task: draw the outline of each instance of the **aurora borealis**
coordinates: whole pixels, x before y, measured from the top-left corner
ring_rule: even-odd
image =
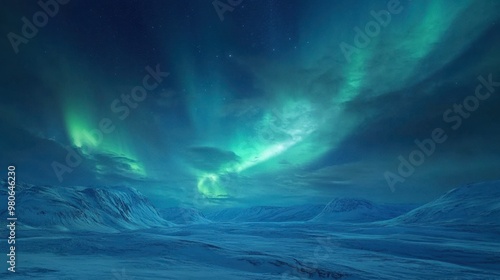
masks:
[[[397,169],[399,155],[407,156],[415,148],[414,140],[427,138],[436,127],[444,127],[443,112],[473,93],[479,76],[492,75],[494,81],[500,80],[499,30],[500,2],[494,0],[480,1],[398,1],[401,9],[365,46],[356,49],[347,59],[339,46],[344,42],[355,47],[356,27],[363,31],[367,23],[375,19],[371,13],[387,9],[388,1],[312,1],[244,0],[221,20],[210,1],[72,1],[64,5],[28,44],[19,44],[19,53],[15,54],[7,37],[2,40],[1,111],[1,166],[15,163],[22,181],[40,184],[67,185],[130,185],[151,196],[155,202],[170,205],[194,205],[198,207],[253,205],[286,205],[313,202],[324,203],[338,195],[359,196],[381,201],[402,202],[424,202],[456,185],[498,178],[500,143],[498,124],[499,89],[454,131],[448,130],[448,138],[394,193],[388,186],[383,173]],[[41,8],[35,3],[14,3],[2,13],[2,34],[21,33],[23,15],[28,18]],[[146,67],[157,68],[169,73],[141,100],[124,101],[149,73]],[[83,160],[59,181],[51,164],[55,161],[64,164],[70,148],[76,151]],[[110,120],[105,126],[114,128],[99,139],[93,132],[103,119]]]

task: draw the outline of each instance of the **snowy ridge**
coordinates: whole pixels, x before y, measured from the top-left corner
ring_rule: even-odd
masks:
[[[365,199],[337,198],[325,205],[306,205],[285,207],[265,206],[261,206],[246,208],[231,208],[206,214],[207,218],[215,222],[291,222],[308,221],[325,223],[334,222],[368,222],[385,220],[393,218],[405,213],[414,208],[412,205],[378,205]]]
[[[390,222],[411,224],[414,223],[437,224],[460,225],[487,225],[500,226],[500,181],[493,181],[467,185],[453,189],[437,199],[390,221]]]
[[[178,224],[201,224],[210,223],[211,221],[209,220],[201,213],[196,209],[190,208],[171,207],[169,208],[161,209],[159,212],[162,218],[168,221]]]
[[[161,218],[157,211],[147,198],[134,189],[127,187],[88,187],[74,187],[70,188],[64,187],[38,186],[18,183],[16,187],[16,205],[18,205],[17,214],[19,223],[28,228],[68,230],[79,230],[105,232],[112,232],[154,227],[160,225],[167,226],[168,222]],[[6,196],[6,186],[0,193],[0,196]],[[5,210],[0,213],[6,215]]]
[[[247,208],[231,208],[206,214],[206,217],[213,221],[224,222],[281,222],[304,221],[310,220],[318,214],[324,206],[320,205],[303,205],[299,206],[284,207],[268,206],[259,206]]]
[[[361,209],[374,209],[375,207],[373,203],[367,200],[362,199],[342,198],[336,198],[329,202],[325,207],[322,213],[328,212],[329,213],[352,212]]]
[[[400,215],[408,211],[412,207],[408,206],[384,205],[377,205],[370,201],[362,199],[346,198],[335,198],[325,206],[323,210],[315,217],[310,221],[326,223],[331,222],[370,222],[390,219]]]

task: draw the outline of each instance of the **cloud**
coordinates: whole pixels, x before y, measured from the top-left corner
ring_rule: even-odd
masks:
[[[142,180],[146,179],[144,167],[137,160],[131,159],[125,156],[108,153],[98,153],[87,156],[89,161],[90,160],[94,163],[95,167],[95,172],[99,174],[101,178],[112,177],[116,179],[127,180]]]
[[[240,157],[233,152],[220,149],[212,147],[192,147],[187,150],[186,159],[191,165],[197,169],[204,171],[211,172],[216,172],[222,169],[222,168],[231,166],[240,162]]]

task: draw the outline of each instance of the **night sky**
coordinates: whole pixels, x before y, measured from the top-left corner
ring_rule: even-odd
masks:
[[[373,36],[357,48],[355,40],[380,10],[388,10],[389,1],[315,0],[244,0],[222,14],[222,20],[211,1],[189,1],[73,0],[63,5],[33,37],[14,47],[8,34],[22,36],[23,16],[30,21],[41,8],[35,1],[8,1],[1,12],[1,39],[0,112],[0,169],[15,164],[19,181],[56,187],[79,185],[125,185],[135,187],[161,205],[191,205],[199,208],[324,203],[338,196],[358,197],[387,202],[427,202],[457,185],[500,178],[500,86],[500,1],[401,1],[390,21],[371,30]],[[416,142],[431,138],[442,140],[430,150],[413,153],[413,161],[419,163],[408,177],[397,171],[402,159],[411,161],[410,154],[419,148]],[[387,176],[397,181],[391,188]]]

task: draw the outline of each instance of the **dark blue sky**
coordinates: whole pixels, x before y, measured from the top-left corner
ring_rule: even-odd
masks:
[[[66,185],[131,185],[164,205],[188,204],[199,207],[273,204],[323,203],[337,196],[353,196],[392,202],[423,202],[434,198],[456,185],[499,178],[500,157],[499,106],[499,2],[495,1],[315,1],[269,1],[245,0],[231,8],[226,1],[73,1],[48,8],[53,14],[43,23],[42,7],[35,3],[10,3],[1,13],[1,31],[5,35],[0,46],[2,57],[0,92],[1,166],[16,164],[19,180],[35,184]],[[36,30],[24,27],[23,16]]]

